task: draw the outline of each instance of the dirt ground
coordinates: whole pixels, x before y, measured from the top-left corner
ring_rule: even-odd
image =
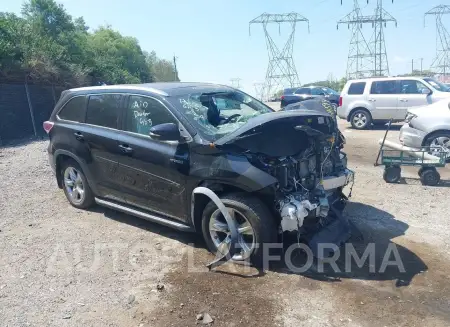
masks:
[[[312,269],[303,273],[292,273],[280,262],[263,272],[245,267],[228,264],[211,273],[203,266],[212,259],[198,235],[182,233],[123,214],[99,207],[86,212],[71,207],[58,187],[47,163],[45,140],[0,148],[0,326],[190,326],[203,325],[198,315],[211,316],[214,326],[368,326],[450,326],[450,283],[448,278],[450,241],[449,222],[450,170],[442,168],[441,173],[444,180],[439,187],[423,187],[418,180],[417,169],[404,170],[402,183],[387,185],[382,178],[382,168],[373,166],[377,151],[377,140],[383,136],[383,127],[361,132],[351,129],[347,122],[340,121],[340,127],[347,140],[346,151],[349,157],[349,166],[357,173],[352,199],[345,211],[356,228],[349,242],[360,254],[369,243],[375,245],[375,262],[359,267],[353,262],[349,272],[344,272],[345,262],[339,258],[337,265],[341,272],[326,268],[322,274]],[[385,253],[394,245],[402,261],[404,273],[394,266],[381,269]],[[389,136],[394,141],[398,136],[398,125]],[[303,258],[299,253],[293,262],[301,266]]]

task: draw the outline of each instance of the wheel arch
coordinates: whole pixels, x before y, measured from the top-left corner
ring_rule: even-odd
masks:
[[[58,187],[62,189],[62,184],[61,168],[64,162],[68,160],[74,160],[81,168],[86,177],[86,178],[91,189],[93,190],[94,194],[98,194],[95,187],[95,183],[93,183],[93,180],[89,170],[86,164],[75,155],[69,151],[60,149],[55,151],[54,155],[55,167],[55,172],[57,180]]]
[[[210,189],[220,197],[225,194],[236,193],[243,193],[257,197],[261,199],[257,192],[250,192],[244,188],[240,186],[229,184],[225,182],[219,181],[211,181],[205,180],[201,182],[195,187],[206,187]],[[206,206],[211,200],[207,195],[203,194],[196,194],[192,193],[191,200],[191,223],[196,231],[201,231],[201,227],[202,219],[203,212]]]
[[[371,119],[372,119],[371,111],[366,108],[361,106],[357,106],[359,107],[356,107],[352,109],[347,117],[347,121],[350,122],[352,116],[357,110],[361,110],[365,111],[369,114]]]
[[[439,129],[434,131],[433,131],[428,134],[424,137],[422,142],[422,146],[426,146],[429,139],[435,135],[441,133],[445,133],[449,135],[450,137],[450,130],[446,129]]]

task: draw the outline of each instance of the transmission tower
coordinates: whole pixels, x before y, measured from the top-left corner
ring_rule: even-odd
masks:
[[[254,83],[253,85],[255,89],[255,95],[258,100],[263,101],[264,93],[264,88],[265,84],[263,83]]]
[[[252,24],[262,24],[264,30],[269,60],[266,76],[264,90],[267,98],[273,95],[273,93],[285,87],[292,87],[299,86],[300,82],[293,58],[293,49],[296,26],[297,22],[308,22],[308,32],[309,30],[309,20],[300,14],[292,12],[293,13],[281,14],[270,14],[264,13],[249,22],[249,33]],[[278,24],[279,30],[279,34],[281,34],[281,24],[286,23],[290,25],[291,29],[289,37],[283,47],[278,47],[271,36],[267,28],[268,25],[274,23]]]
[[[337,28],[342,24],[347,24],[349,29],[351,29],[351,37],[348,56],[347,67],[347,79],[354,79],[367,77],[373,74],[374,62],[373,58],[374,56],[364,35],[362,29],[362,15],[358,0],[353,0],[354,4],[353,11],[337,22]]]
[[[436,39],[436,57],[433,61],[431,66],[431,70],[436,74],[441,76],[445,78],[450,72],[450,36],[442,21],[442,16],[450,13],[450,6],[446,5],[440,5],[435,7],[426,13],[425,14],[425,19],[428,15],[432,15],[436,16],[436,28],[437,32]]]
[[[241,78],[234,78],[230,79],[232,87],[239,89],[240,89],[241,86],[240,85]]]
[[[389,75],[389,68],[385,44],[384,33],[384,27],[386,27],[388,22],[394,22],[397,27],[397,20],[383,8],[383,0],[377,0],[377,4],[374,15],[354,17],[354,20],[349,19],[344,23],[351,24],[358,24],[361,29],[363,24],[371,24],[374,29],[374,32],[370,41],[369,45],[373,63],[372,72],[372,76],[385,76]]]

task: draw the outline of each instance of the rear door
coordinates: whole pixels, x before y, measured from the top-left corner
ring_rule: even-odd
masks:
[[[373,81],[370,89],[370,93],[368,97],[368,101],[372,103],[374,108],[371,112],[373,119],[403,119],[399,113],[397,109],[398,105],[398,84],[396,80],[384,80],[380,81]]]
[[[431,99],[430,90],[425,84],[417,80],[408,79],[404,79],[399,81],[399,89],[400,93],[399,97],[398,116],[405,119],[408,109],[414,108],[428,105],[432,103]]]
[[[151,127],[163,123],[179,123],[166,106],[156,98],[139,95],[130,95],[127,100],[124,121],[124,130],[119,137],[119,146],[126,149],[121,155],[119,162],[120,174],[126,177],[123,186],[129,204],[183,221],[187,220],[186,205],[187,197],[185,188],[189,166],[189,155],[188,144],[175,141],[160,141],[149,136]]]
[[[88,99],[85,123],[76,130],[75,135],[79,142],[85,144],[87,163],[90,171],[94,178],[100,196],[106,198],[124,202],[121,190],[121,180],[118,174],[118,163],[121,153],[119,148],[117,139],[118,131],[121,121],[124,96],[120,94],[91,94]]]

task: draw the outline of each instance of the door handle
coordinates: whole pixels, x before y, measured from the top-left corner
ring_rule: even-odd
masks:
[[[127,154],[131,154],[133,151],[133,149],[127,145],[123,144],[120,144],[119,147],[123,153]]]
[[[374,102],[376,102],[376,99],[369,99],[369,101]]]
[[[75,132],[74,134],[75,138],[79,141],[83,141],[84,139],[84,137],[81,132]]]
[[[406,99],[400,99],[401,102],[408,102],[408,100]]]

